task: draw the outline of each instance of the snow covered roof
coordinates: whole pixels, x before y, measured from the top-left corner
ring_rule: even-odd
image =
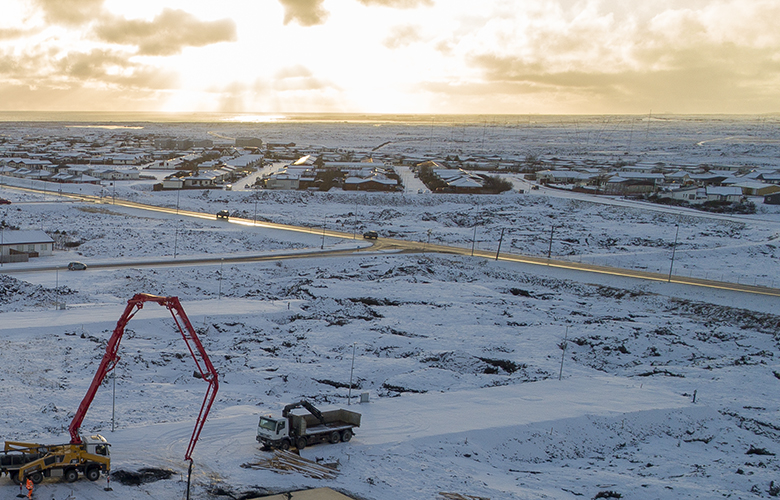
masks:
[[[2,241],[3,245],[35,244],[44,243],[52,243],[54,240],[43,231],[39,230],[5,230],[3,233],[3,237]]]
[[[738,187],[734,186],[707,186],[706,189],[706,195],[731,196],[742,196],[742,189]]]
[[[758,181],[745,180],[731,184],[736,187],[742,188],[753,189],[761,189],[770,186],[770,184]]]
[[[621,172],[616,175],[624,178],[634,180],[638,179],[647,180],[663,180],[665,175],[661,173],[641,172]]]
[[[389,179],[383,176],[377,175],[370,177],[366,178],[358,177],[349,177],[344,180],[345,184],[359,184],[371,182],[374,182],[386,185],[397,185],[398,181],[393,179]]]
[[[254,165],[258,162],[262,161],[263,156],[256,154],[247,154],[225,161],[226,164],[233,167],[243,168]]]

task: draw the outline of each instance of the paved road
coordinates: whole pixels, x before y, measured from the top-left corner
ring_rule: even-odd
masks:
[[[495,253],[452,246],[388,238],[380,238],[376,240],[360,240],[365,244],[371,243],[371,250],[410,253],[432,252],[436,253],[462,255],[513,262],[646,280],[666,282],[780,297],[780,289],[767,287],[746,285],[702,279],[657,273],[555,260],[518,254],[502,253],[497,257]],[[155,261],[129,262],[125,260],[90,267],[107,267],[174,266],[224,262],[246,262],[295,258],[308,258],[324,255],[352,255],[365,249],[339,249],[305,252],[295,252],[267,254],[251,256],[208,257],[185,259],[161,258]],[[212,220],[215,215],[144,204],[120,199],[100,198],[99,196],[68,194],[62,196],[94,203],[104,203],[144,210]],[[281,224],[231,217],[227,223],[306,233],[347,240],[355,240],[355,234],[346,232]],[[15,266],[13,272],[26,272],[42,270],[54,270],[54,266],[47,268],[23,268]],[[28,188],[13,188],[28,191],[38,192],[37,190]],[[6,267],[2,272],[11,273]]]

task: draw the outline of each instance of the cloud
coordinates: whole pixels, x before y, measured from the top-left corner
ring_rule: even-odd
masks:
[[[45,19],[49,22],[54,24],[77,25],[84,24],[100,16],[103,10],[103,6],[104,0],[33,0],[33,4],[39,6],[44,12]]]
[[[115,51],[105,50],[94,50],[89,52],[72,52],[56,61],[55,66],[57,73],[78,81],[89,81],[122,87],[130,87],[150,89],[169,89],[176,86],[177,78],[174,73],[162,69],[130,62],[126,54]]]
[[[403,26],[397,26],[392,28],[388,36],[382,42],[385,47],[392,49],[396,49],[422,40],[422,27],[411,25],[405,25]]]
[[[688,8],[668,9],[666,4],[640,13],[607,9],[605,2],[572,2],[567,10],[559,3],[520,12],[505,11],[500,15],[486,15],[477,22],[472,18],[468,27],[455,27],[451,36],[436,41],[443,57],[457,58],[479,73],[471,76],[464,72],[454,76],[449,83],[431,81],[423,85],[426,90],[437,93],[480,93],[491,93],[522,100],[527,96],[543,96],[551,102],[566,102],[577,112],[640,112],[651,108],[680,112],[749,112],[774,111],[780,109],[780,35],[773,22],[780,14],[780,6],[774,2],[744,0],[686,4]]]
[[[777,89],[780,61],[767,60],[765,51],[726,44],[720,46],[688,48],[645,54],[647,62],[638,69],[627,68],[616,71],[600,71],[586,68],[552,71],[542,63],[527,63],[517,58],[486,55],[475,57],[471,62],[484,71],[483,86],[469,86],[473,91],[522,95],[542,93],[561,96],[589,107],[588,112],[607,110],[611,112],[635,112],[648,109],[661,109],[682,113],[715,112],[759,112],[778,108],[780,93]]]
[[[308,69],[303,66],[297,65],[295,66],[287,67],[280,70],[275,75],[273,86],[274,90],[281,91],[309,91],[316,90],[337,89],[336,85],[329,81],[316,78]]]
[[[306,27],[324,24],[329,16],[329,12],[323,7],[324,0],[278,0],[285,10],[284,23],[285,25],[295,21],[302,26]],[[420,6],[430,6],[434,5],[433,0],[357,0],[365,6],[379,6],[404,9],[413,8]]]
[[[433,0],[357,0],[362,4],[366,6],[380,6],[405,9],[410,8],[415,8],[419,6],[430,6],[434,5]]]
[[[104,0],[32,0],[43,11],[46,22],[74,27],[92,24],[92,32],[85,35],[96,35],[100,41],[138,47],[138,53],[142,55],[171,55],[179,53],[184,48],[190,46],[198,47],[237,39],[236,23],[230,19],[223,19],[212,21],[202,21],[182,10],[166,8],[151,21],[135,19],[129,19],[109,13],[104,7]],[[0,39],[4,38],[0,31]]]
[[[285,10],[284,25],[294,21],[298,23],[302,26],[311,26],[323,24],[329,15],[328,11],[323,8],[323,4],[324,0],[279,0]]]
[[[49,50],[40,48],[19,53],[9,52],[0,52],[0,109],[13,110],[157,110],[167,94],[178,86],[177,75],[167,70],[128,61],[128,54],[109,50],[75,51],[64,54],[56,54]]]
[[[135,111],[159,109],[166,96],[164,93],[142,89],[106,89],[97,94],[93,88],[85,87],[66,87],[46,86],[34,87],[24,84],[0,82],[0,110],[57,111]]]
[[[0,40],[17,39],[25,36],[29,34],[29,31],[16,28],[0,28]]]
[[[202,21],[186,11],[166,9],[151,21],[139,20],[129,20],[119,17],[105,18],[95,29],[95,33],[103,41],[125,45],[136,45],[140,55],[170,55],[178,53],[184,48],[190,46],[198,47],[220,42],[237,40],[236,26],[233,20],[227,19],[212,21]]]
[[[62,55],[54,54],[48,50],[38,49],[17,54],[6,52],[0,54],[0,80],[7,82],[11,81],[30,88],[58,88],[62,89],[88,87],[104,89],[108,88],[125,89],[151,89],[164,90],[175,88],[178,83],[176,75],[168,70],[129,61],[128,54],[117,51],[96,49],[88,52],[73,51]]]

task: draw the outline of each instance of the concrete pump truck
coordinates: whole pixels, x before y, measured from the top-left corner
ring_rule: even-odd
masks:
[[[136,294],[130,299],[108,342],[105,353],[90,386],[69,426],[70,442],[66,444],[46,445],[26,442],[6,441],[4,448],[0,453],[0,473],[7,473],[13,482],[20,483],[28,478],[37,484],[45,477],[60,477],[67,482],[77,481],[80,473],[93,482],[110,471],[110,445],[102,435],[80,435],[80,427],[98,389],[108,373],[115,368],[120,358],[117,353],[127,322],[148,302],[154,302],[169,309],[178,328],[197,366],[196,376],[207,382],[208,386],[185,456],[192,466],[191,456],[218,390],[218,375],[177,297],[164,297],[147,294]]]

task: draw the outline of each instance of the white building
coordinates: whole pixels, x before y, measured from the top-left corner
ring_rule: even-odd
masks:
[[[37,230],[0,230],[0,259],[3,262],[26,262],[30,257],[47,256],[51,256],[53,252],[53,248],[54,240],[43,231]]]

